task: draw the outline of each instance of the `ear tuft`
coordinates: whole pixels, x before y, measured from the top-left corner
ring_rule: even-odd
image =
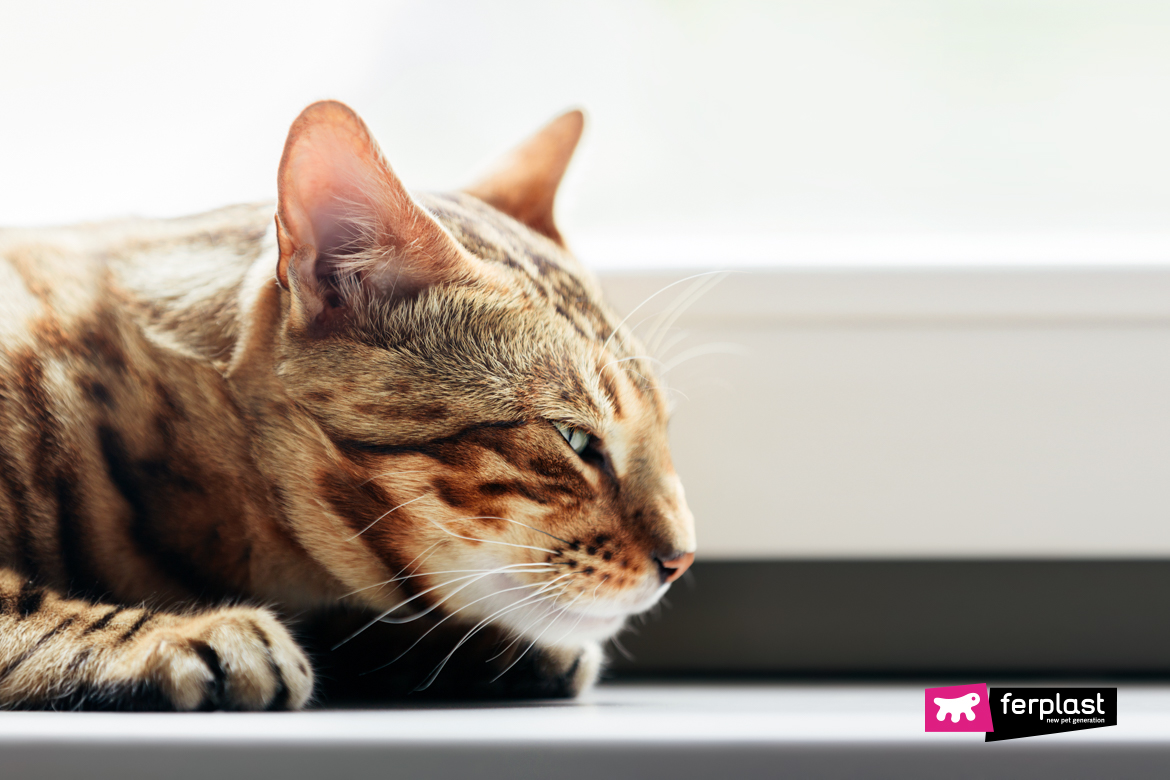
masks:
[[[554,203],[557,190],[581,136],[584,125],[584,113],[579,110],[572,110],[555,119],[500,160],[487,175],[464,191],[562,245],[563,241],[553,219]]]

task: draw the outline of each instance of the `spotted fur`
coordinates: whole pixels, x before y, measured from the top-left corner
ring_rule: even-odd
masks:
[[[336,689],[384,699],[417,691],[450,696],[572,696],[595,678],[602,657],[596,643],[619,631],[625,616],[649,607],[691,558],[693,526],[666,448],[666,404],[652,364],[565,246],[551,219],[554,192],[580,132],[580,114],[568,113],[520,147],[492,175],[463,193],[408,195],[359,119],[340,103],[308,107],[291,129],[278,181],[279,202],[230,208],[190,218],[0,233],[0,706],[121,709],[300,708],[314,695],[314,665],[323,670],[319,701]],[[590,432],[593,444],[578,456],[552,423]]]

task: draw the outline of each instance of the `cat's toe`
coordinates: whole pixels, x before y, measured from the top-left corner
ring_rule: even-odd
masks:
[[[160,629],[144,638],[142,680],[159,692],[174,709],[184,711],[221,709],[240,710],[299,709],[306,704],[312,693],[313,677],[308,660],[285,628],[266,611],[236,607],[189,619],[186,624]]]

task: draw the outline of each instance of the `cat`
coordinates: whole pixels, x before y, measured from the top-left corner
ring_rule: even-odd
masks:
[[[0,232],[0,701],[7,708],[110,709],[296,709],[346,693],[387,700],[406,695],[529,697],[575,695],[595,681],[603,660],[599,643],[617,633],[627,617],[650,607],[694,560],[694,523],[669,455],[664,390],[631,330],[602,300],[597,285],[569,252],[552,218],[556,191],[583,128],[581,112],[565,113],[514,150],[477,184],[452,194],[408,194],[359,116],[340,102],[313,103],[293,123],[279,164],[276,204],[240,205],[193,217]]]

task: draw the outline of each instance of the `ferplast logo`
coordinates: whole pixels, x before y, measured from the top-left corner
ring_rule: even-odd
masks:
[[[925,726],[926,732],[986,732],[993,731],[994,727],[988,703],[988,693],[986,684],[974,684],[926,689]]]
[[[985,741],[998,741],[1117,725],[1117,688],[1076,688],[988,687],[983,684],[926,689],[926,731],[952,731],[985,732]]]

